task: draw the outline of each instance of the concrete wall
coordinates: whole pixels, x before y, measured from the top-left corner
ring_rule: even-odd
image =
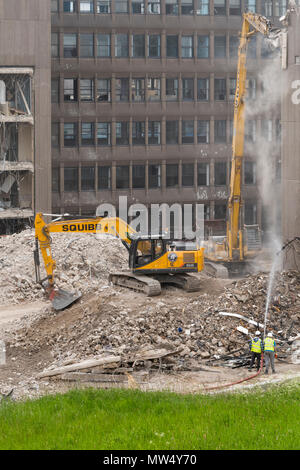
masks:
[[[288,36],[288,66],[284,74],[284,88],[282,96],[282,222],[283,244],[297,236],[300,236],[300,63],[296,62],[300,60],[300,15],[295,12],[291,12],[289,17]],[[287,251],[284,263],[284,269],[300,269],[300,255],[297,255],[293,249]]]
[[[51,109],[50,100],[51,78],[50,44],[51,26],[50,0],[0,0],[0,66],[34,67],[34,104],[33,108],[35,121],[34,135],[36,198],[36,210],[50,211],[51,207]]]

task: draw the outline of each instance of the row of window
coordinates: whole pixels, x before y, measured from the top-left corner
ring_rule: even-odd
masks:
[[[91,191],[100,190],[108,190],[112,189],[112,170],[111,166],[83,166],[79,169],[78,167],[65,167],[63,171],[64,183],[63,192]],[[165,181],[166,187],[174,187],[179,186],[179,178],[181,178],[181,187],[208,186],[211,184],[210,177],[210,164],[205,162],[198,162],[196,166],[194,163],[184,163],[180,165],[175,163],[166,164]],[[142,164],[133,164],[132,166],[126,165],[116,165],[115,182],[115,189],[146,189],[146,166]],[[148,182],[148,188],[153,189],[162,187],[162,169],[160,164],[149,164],[147,170]],[[228,165],[227,162],[215,162],[213,170],[214,172],[214,180],[212,184],[216,186],[224,186],[228,183],[227,178]],[[243,183],[247,185],[251,185],[256,184],[256,165],[254,162],[244,161]],[[60,191],[60,168],[53,168],[52,173],[52,189],[55,193]]]
[[[243,2],[240,0],[214,0],[213,5],[213,12],[210,11],[210,0],[165,0],[165,8],[162,10],[161,0],[62,0],[61,11],[68,13],[86,13],[109,14],[113,13],[122,14],[127,14],[130,12],[133,14],[153,14],[158,15],[164,13],[167,15],[207,15],[212,14],[217,15],[241,15],[242,11],[248,11],[261,13],[265,16],[276,16],[280,17],[286,13],[287,5],[287,0],[261,0],[261,10],[257,11],[258,3],[256,0],[246,0]],[[59,0],[51,0],[51,12],[56,14],[60,9]]]
[[[121,58],[159,58],[163,55],[161,45],[162,43],[160,34],[146,34],[135,33],[131,34],[123,33],[109,34],[101,33],[97,34],[89,33],[64,33],[62,38],[63,44],[63,57],[68,58],[91,58],[95,57],[102,58],[108,58],[112,57]],[[180,58],[191,59],[195,57],[201,59],[210,58],[211,42],[210,35],[190,35],[166,35],[165,48],[165,56],[168,58]],[[228,57],[236,59],[238,52],[239,39],[236,35],[214,34],[213,47],[214,57],[219,59]],[[51,54],[54,59],[60,56],[59,40],[59,33],[53,32],[51,35]],[[261,57],[266,58],[272,54],[272,50],[268,41],[261,39]],[[248,58],[256,58],[257,53],[256,36],[253,36],[249,45]]]
[[[210,101],[210,87],[213,86],[213,97],[214,101],[233,101],[235,95],[236,85],[236,78],[216,78],[212,81],[208,78],[201,78],[195,79],[191,77],[161,79],[157,77],[143,78],[131,78],[124,77],[113,79],[87,79],[67,78],[63,79],[63,102],[97,102],[102,103],[115,101],[116,102],[146,102],[168,101],[168,102],[181,100],[186,101]],[[51,84],[51,97],[52,103],[58,103],[61,101],[60,90],[60,83],[59,79],[52,79]],[[256,99],[256,82],[255,78],[247,79],[247,99]],[[164,85],[164,94],[162,97],[162,80],[165,80]],[[114,98],[112,94],[112,85],[114,82]]]
[[[80,129],[80,143],[79,136],[78,123],[70,122],[64,122],[64,147],[89,146],[108,146],[112,145],[112,126],[114,126],[115,140],[115,145],[160,145],[162,142],[162,126],[160,121],[152,121],[150,120],[146,122],[142,121],[121,121],[113,123],[109,122],[81,122]],[[214,138],[212,139],[210,133],[210,120],[174,120],[165,122],[165,138],[164,140],[166,144],[196,144],[227,143],[227,121],[223,119],[215,119],[213,124]],[[261,136],[268,142],[272,142],[273,138],[280,139],[280,124],[279,120],[275,121],[275,132],[273,129],[274,124],[272,120],[261,120]],[[249,142],[255,142],[256,138],[256,121],[251,120],[246,124],[245,140]],[[54,122],[52,125],[52,147],[59,147],[60,141],[60,124]],[[232,138],[232,120],[229,120],[229,127],[230,141]]]

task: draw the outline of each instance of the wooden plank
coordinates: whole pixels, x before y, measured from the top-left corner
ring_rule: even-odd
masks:
[[[46,370],[38,374],[37,378],[49,377],[66,373],[66,372],[70,372],[78,370],[87,369],[99,366],[103,366],[106,364],[120,362],[122,356],[108,356],[104,358],[92,359],[86,360],[81,362],[50,370]]]

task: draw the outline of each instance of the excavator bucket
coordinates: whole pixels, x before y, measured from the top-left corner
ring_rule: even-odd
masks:
[[[56,310],[62,310],[74,303],[75,301],[79,299],[82,295],[80,292],[76,293],[72,293],[64,290],[62,289],[53,289],[50,294],[49,299],[51,300],[53,308]]]

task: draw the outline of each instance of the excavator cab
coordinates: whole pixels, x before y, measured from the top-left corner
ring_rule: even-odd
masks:
[[[161,257],[167,250],[167,244],[165,239],[159,238],[149,238],[149,236],[142,236],[137,238],[131,237],[132,242],[130,246],[129,255],[129,266],[134,270],[145,266],[151,263]]]

